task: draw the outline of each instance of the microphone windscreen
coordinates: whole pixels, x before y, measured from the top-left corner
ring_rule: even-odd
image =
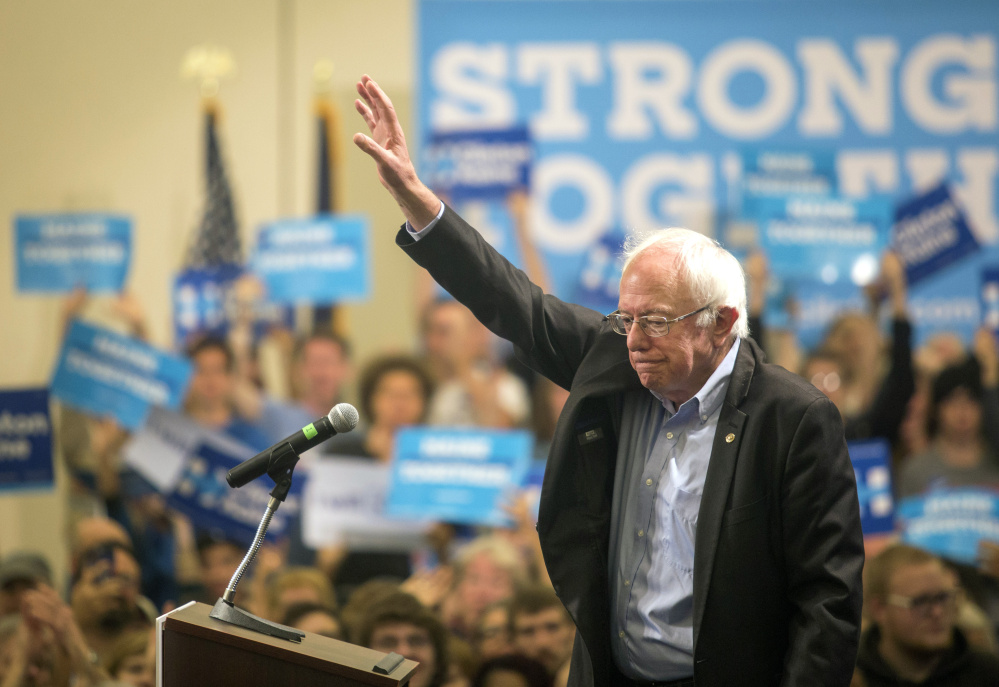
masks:
[[[328,418],[338,434],[348,432],[354,429],[357,425],[359,421],[359,414],[355,407],[347,403],[339,403],[331,409]]]

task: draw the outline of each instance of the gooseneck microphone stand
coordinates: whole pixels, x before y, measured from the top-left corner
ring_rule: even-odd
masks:
[[[270,493],[270,498],[251,545],[228,585],[223,595],[215,604],[209,617],[237,626],[271,636],[299,643],[306,636],[303,632],[259,617],[235,606],[234,599],[237,585],[262,544],[272,517],[288,494],[292,483],[292,473],[299,458],[290,443],[285,443],[272,450],[266,474],[275,482],[275,487]]]

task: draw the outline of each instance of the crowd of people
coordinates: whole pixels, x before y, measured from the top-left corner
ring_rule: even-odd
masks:
[[[292,523],[286,538],[265,545],[236,599],[240,606],[278,623],[420,661],[412,686],[566,685],[576,626],[549,581],[529,504],[522,498],[510,501],[511,528],[478,528],[437,522],[418,551],[353,550],[343,542],[313,550],[302,541],[301,523]],[[32,551],[0,551],[0,686],[153,684],[155,659],[154,617],[192,599],[211,604],[220,597],[246,552],[246,544],[202,528],[168,506],[160,493],[140,487],[121,455],[129,436],[113,419],[93,417],[71,407],[59,407],[55,444],[72,477],[70,545],[66,561],[48,561]],[[421,307],[419,355],[388,351],[356,369],[350,341],[326,319],[303,337],[276,328],[255,342],[252,320],[238,316],[226,337],[205,336],[187,343],[186,352],[194,369],[182,413],[195,422],[260,451],[347,399],[361,408],[362,426],[317,448],[312,460],[335,461],[347,456],[390,464],[397,430],[419,424],[531,429],[542,458],[567,392],[525,371],[462,304],[439,298]],[[901,498],[942,486],[980,485],[999,489],[999,347],[992,332],[982,329],[968,349],[952,336],[936,336],[914,351],[903,266],[887,252],[878,282],[868,290],[870,311],[839,315],[817,349],[802,352],[789,332],[768,329],[763,307],[768,277],[764,255],[747,260],[750,332],[778,363],[799,374],[830,398],[844,419],[848,439],[886,438],[891,444],[895,496]],[[894,542],[879,552],[870,551],[865,571],[864,632],[855,678],[856,685],[921,684],[985,684],[999,673],[999,547],[983,542],[979,566],[954,563]],[[137,300],[122,295],[115,308],[121,326],[140,339],[146,330]],[[82,313],[87,294],[75,293],[66,300],[66,325]],[[68,565],[68,587],[57,591],[52,566]]]

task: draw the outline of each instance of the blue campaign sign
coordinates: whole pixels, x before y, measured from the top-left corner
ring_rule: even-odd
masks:
[[[530,184],[530,169],[532,157],[532,146],[528,129],[522,126],[513,128],[449,132],[437,132],[432,136],[424,156],[427,169],[427,180],[431,188],[453,200],[465,199],[502,198],[513,190],[526,190]]]
[[[233,467],[255,454],[253,450],[232,442],[206,441],[195,446],[187,456],[183,469],[172,492],[167,495],[168,504],[188,517],[196,528],[220,531],[228,538],[247,543],[251,542],[270,498],[269,493],[275,484],[265,476],[238,489],[233,489],[226,483],[225,474]],[[288,496],[270,522],[268,534],[278,538],[285,533],[289,520],[299,512],[305,476],[296,473]]]
[[[242,273],[242,268],[236,265],[223,265],[211,267],[186,269],[175,278],[173,292],[175,340],[178,346],[183,347],[194,338],[201,335],[225,336],[228,331],[234,305],[233,286]]]
[[[742,217],[756,220],[760,214],[759,201],[770,198],[780,199],[790,196],[805,196],[816,197],[833,195],[837,189],[837,180],[835,166],[835,156],[831,150],[747,150],[742,153],[741,189],[742,193]]]
[[[899,206],[895,214],[895,223],[893,228],[892,247],[905,265],[907,282],[911,285],[979,250],[979,244],[969,228],[963,212],[955,202],[947,185],[941,185]]]
[[[973,565],[977,564],[979,543],[984,540],[999,543],[999,493],[982,488],[939,489],[922,496],[912,497],[901,500],[897,507],[897,515],[902,528],[902,538],[905,542],[924,549],[948,559]]]
[[[891,207],[886,201],[872,200],[859,201],[838,197],[790,197],[758,199],[757,204],[760,246],[766,254],[771,272],[778,278],[792,281],[798,278],[818,279],[827,284],[843,282],[864,286],[872,282],[878,273],[881,254],[888,245],[891,219]]]
[[[980,296],[981,300],[982,324],[995,334],[999,334],[999,264],[981,268]]]
[[[531,459],[533,441],[529,432],[415,427],[401,430],[396,437],[396,446],[386,511],[389,516],[410,519],[433,518],[451,522],[497,526],[509,525],[509,520],[500,507],[513,491],[522,485]]]
[[[865,536],[884,534],[894,531],[894,501],[892,496],[891,461],[890,444],[886,439],[850,442],[848,446],[849,455],[855,471],[860,506],[862,530]]]
[[[66,293],[80,287],[90,292],[121,292],[128,272],[131,253],[132,223],[127,217],[97,213],[72,214],[21,215],[15,218],[15,251],[17,258],[17,289],[22,292]]]
[[[587,252],[577,288],[572,301],[604,313],[609,313],[617,309],[619,297],[619,290],[623,264],[622,256],[624,237],[615,233],[604,236],[590,248]]]
[[[266,225],[260,230],[251,263],[252,269],[266,283],[269,298],[276,303],[295,304],[299,303],[324,304],[367,298],[370,294],[370,257],[368,220],[364,216],[339,215],[285,220]]]
[[[47,389],[26,389],[22,390],[8,390],[0,392],[0,490],[35,488],[51,488],[54,483],[52,452],[51,425],[49,411],[49,395]]]
[[[999,39],[999,5],[991,0],[839,2],[831,13],[829,3],[785,1],[619,0],[420,0],[419,9],[417,135],[425,146],[436,132],[527,127],[533,143],[531,234],[548,266],[554,295],[572,299],[590,247],[611,229],[644,230],[666,226],[686,226],[718,237],[720,226],[741,212],[744,188],[742,151],[805,151],[825,177],[829,166],[819,158],[832,154],[836,194],[859,199],[883,195],[898,201],[945,179],[958,191],[972,229],[983,244],[999,238],[997,212],[999,133],[995,47]],[[976,303],[977,275],[970,279]]]
[[[152,406],[177,409],[183,399],[191,373],[191,364],[185,359],[159,350],[141,341],[74,320],[67,334],[50,386],[52,395],[69,405],[98,417],[112,416],[126,429],[134,430],[141,426]]]

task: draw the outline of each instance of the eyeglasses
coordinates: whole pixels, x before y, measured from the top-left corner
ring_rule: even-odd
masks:
[[[908,610],[924,616],[929,615],[932,609],[938,606],[947,611],[954,610],[958,594],[958,590],[954,589],[940,592],[922,595],[915,597],[907,597],[890,593],[886,602],[894,606]]]
[[[641,316],[637,318],[615,311],[605,316],[604,320],[610,322],[612,329],[617,333],[625,336],[629,334],[633,324],[637,321],[645,334],[650,337],[661,337],[667,335],[670,329],[670,324],[678,322],[708,309],[710,306],[706,305],[687,314],[671,319],[660,316],[652,315]]]

